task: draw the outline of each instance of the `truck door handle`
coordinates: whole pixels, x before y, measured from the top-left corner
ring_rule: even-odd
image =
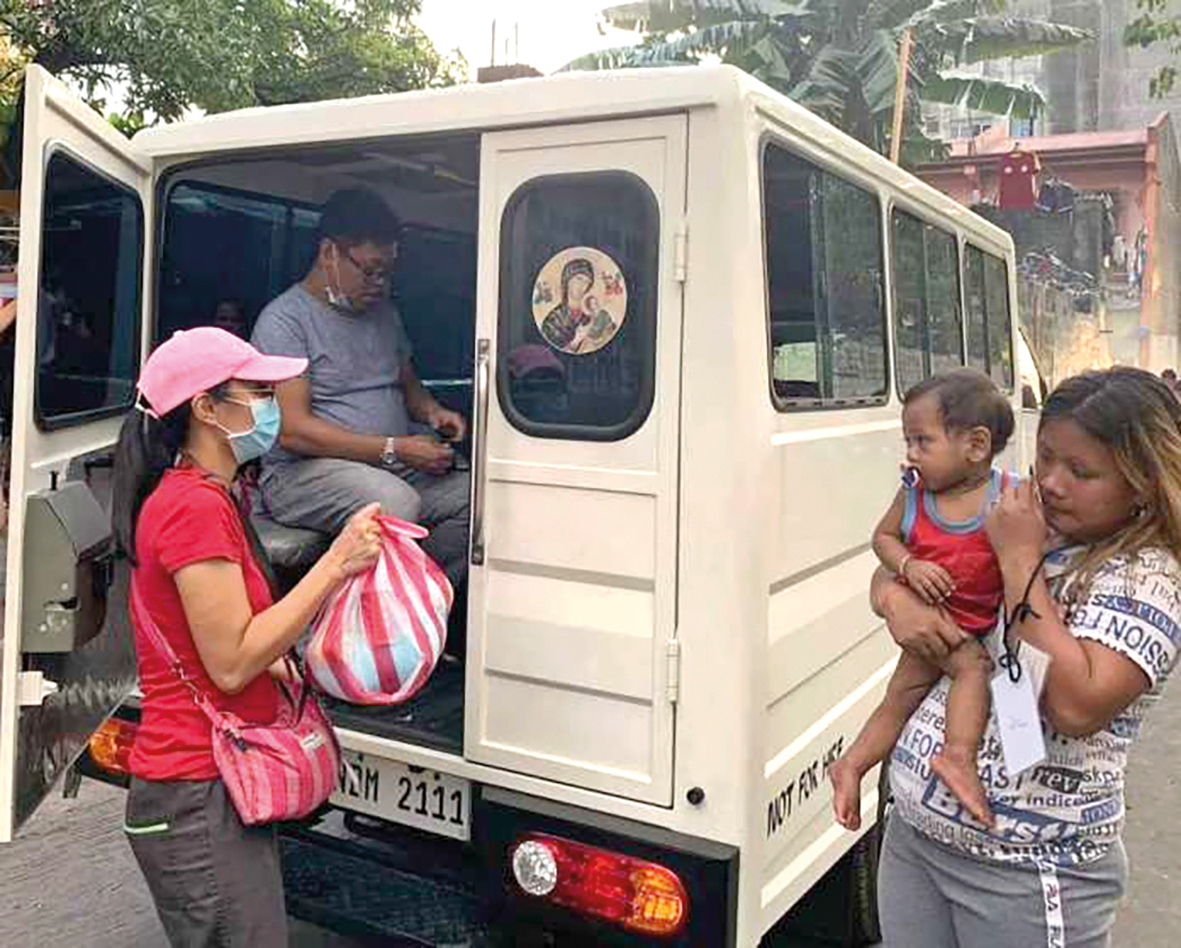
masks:
[[[490,393],[490,358],[491,344],[489,339],[479,339],[477,346],[476,385],[475,399],[476,421],[473,450],[472,481],[472,523],[471,566],[483,566],[485,562],[485,501],[487,470],[488,416]]]

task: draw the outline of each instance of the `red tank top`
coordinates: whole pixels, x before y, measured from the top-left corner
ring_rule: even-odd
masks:
[[[1003,582],[998,561],[984,528],[985,515],[989,505],[999,496],[1008,476],[994,469],[985,506],[974,518],[959,522],[948,522],[938,514],[934,495],[920,487],[907,488],[906,503],[903,525],[903,539],[908,550],[915,559],[933,562],[944,568],[952,578],[956,589],[944,604],[952,618],[964,631],[977,636],[986,635],[995,628],[1004,597]]]

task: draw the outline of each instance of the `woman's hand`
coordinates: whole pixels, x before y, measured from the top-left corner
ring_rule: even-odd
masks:
[[[881,610],[891,635],[901,648],[941,668],[947,656],[970,638],[951,618],[944,608],[925,604],[914,591],[896,581],[890,583],[881,590],[880,601]]]
[[[341,580],[371,568],[379,557],[381,531],[377,521],[381,508],[377,502],[363,508],[353,515],[345,527],[333,542],[325,557],[330,558]]]
[[[1040,500],[1035,489],[1032,479],[1025,479],[1016,485],[1004,488],[998,502],[986,518],[986,530],[990,541],[998,557],[1009,561],[1037,563],[1040,559],[1047,540],[1047,528]]]

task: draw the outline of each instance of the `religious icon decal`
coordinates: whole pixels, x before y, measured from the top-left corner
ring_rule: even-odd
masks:
[[[561,352],[572,355],[587,355],[598,351],[610,343],[622,326],[627,314],[627,285],[621,269],[608,254],[590,247],[570,247],[556,253],[541,269],[534,283],[533,298],[533,315],[539,331],[548,344]]]

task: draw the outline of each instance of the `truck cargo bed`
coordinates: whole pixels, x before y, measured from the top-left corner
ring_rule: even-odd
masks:
[[[462,755],[464,714],[464,670],[462,664],[445,656],[422,691],[413,699],[401,705],[384,707],[365,707],[325,698],[325,706],[330,718],[337,727]]]

